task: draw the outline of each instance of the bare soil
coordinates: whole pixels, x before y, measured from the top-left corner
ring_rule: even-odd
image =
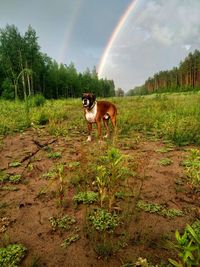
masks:
[[[175,256],[174,251],[166,249],[166,240],[173,240],[175,229],[183,230],[186,224],[200,218],[200,193],[194,192],[192,186],[187,182],[184,168],[181,164],[187,153],[187,147],[172,147],[170,151],[162,153],[157,150],[167,146],[160,140],[152,141],[138,135],[138,140],[130,138],[121,138],[116,145],[122,153],[127,154],[136,171],[136,175],[130,178],[128,182],[132,193],[128,200],[130,213],[123,227],[116,232],[114,237],[116,241],[121,240],[124,232],[124,242],[121,246],[108,260],[98,256],[94,249],[94,242],[89,238],[85,228],[85,215],[86,209],[83,204],[75,208],[72,198],[77,189],[70,184],[64,196],[64,207],[59,206],[58,188],[58,184],[54,181],[51,185],[49,180],[42,178],[43,174],[47,172],[56,164],[61,163],[80,162],[85,168],[89,168],[88,161],[88,155],[94,150],[100,149],[99,142],[95,140],[89,144],[85,142],[86,136],[74,133],[69,138],[49,136],[44,129],[39,131],[33,129],[4,137],[1,142],[0,169],[9,174],[22,174],[22,181],[18,184],[14,185],[18,191],[0,190],[0,219],[5,218],[4,223],[0,220],[1,236],[0,246],[10,243],[22,243],[28,250],[27,255],[20,266],[61,266],[65,267],[112,266],[120,266],[128,262],[135,262],[138,257],[148,258],[154,264]],[[60,246],[70,233],[66,233],[52,230],[49,218],[53,216],[63,216],[66,214],[75,216],[77,220],[76,227],[79,231],[80,239],[66,248]],[[184,216],[171,218],[162,216],[156,213],[145,212],[136,208],[136,204],[138,200],[148,203],[154,203],[162,205],[170,209],[174,208],[182,211]],[[49,151],[59,151],[63,157],[55,159],[48,158]],[[170,158],[173,163],[168,166],[163,166],[158,163],[162,158]],[[10,163],[17,161],[22,164],[17,167],[10,167]],[[10,187],[10,183],[1,183],[1,188],[6,185]]]

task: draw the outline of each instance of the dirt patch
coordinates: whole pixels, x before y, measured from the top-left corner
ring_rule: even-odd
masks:
[[[94,249],[94,243],[89,239],[85,229],[85,217],[86,209],[84,205],[75,208],[72,198],[78,187],[69,184],[64,196],[62,208],[59,204],[61,200],[59,195],[60,185],[57,180],[46,179],[44,175],[49,176],[60,163],[69,166],[64,170],[69,175],[72,168],[80,163],[84,166],[88,164],[87,158],[89,153],[91,159],[93,148],[96,149],[98,144],[96,140],[89,144],[85,142],[85,136],[73,136],[66,138],[58,137],[56,138],[46,134],[45,128],[39,131],[30,129],[20,134],[11,135],[4,138],[0,156],[1,172],[10,175],[21,175],[21,182],[13,185],[15,187],[12,191],[11,185],[6,182],[7,188],[0,191],[1,199],[0,218],[7,218],[6,224],[1,233],[1,246],[10,243],[22,243],[28,248],[28,254],[21,266],[32,266],[38,262],[38,266],[120,266],[128,261],[135,262],[141,256],[150,260],[154,263],[158,263],[161,259],[165,260],[173,256],[173,252],[165,248],[165,241],[173,238],[175,229],[183,229],[187,223],[191,223],[200,216],[199,206],[200,194],[194,192],[185,179],[184,169],[181,164],[187,152],[185,148],[172,147],[164,152],[166,145],[159,141],[153,141],[145,140],[142,136],[137,142],[130,139],[121,139],[117,146],[124,154],[128,155],[131,163],[136,167],[137,173],[128,181],[131,192],[129,199],[129,218],[113,237],[121,242],[120,248],[107,260],[103,259],[97,255]],[[53,231],[49,219],[54,216],[62,216],[66,214],[76,217],[76,223],[71,230],[71,233],[78,233],[80,239],[66,248],[60,246],[69,234],[61,231]],[[138,207],[138,202],[156,204],[168,211],[177,210],[183,212],[182,216],[166,216],[156,213],[146,212]],[[172,160],[168,166],[161,164],[161,160],[166,158]],[[13,162],[17,163],[18,167],[13,167]],[[122,233],[126,232],[122,240]],[[5,185],[1,183],[1,188]]]

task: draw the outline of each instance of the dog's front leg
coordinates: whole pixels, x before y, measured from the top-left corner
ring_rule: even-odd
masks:
[[[97,120],[96,124],[97,122],[97,126],[98,132],[99,140],[102,141],[102,133],[101,124],[101,120]]]
[[[90,142],[92,139],[91,135],[92,131],[92,123],[88,123],[88,135],[89,133],[87,140],[88,141]]]

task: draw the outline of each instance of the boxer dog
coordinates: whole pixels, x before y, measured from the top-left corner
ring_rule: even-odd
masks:
[[[87,121],[88,125],[88,131],[89,135],[88,136],[87,141],[91,141],[92,140],[91,136],[92,130],[92,124],[95,123],[97,124],[98,134],[100,141],[102,140],[102,136],[101,121],[103,119],[104,124],[106,128],[106,133],[105,137],[107,138],[110,134],[110,128],[109,130],[108,120],[110,119],[114,130],[116,126],[116,120],[117,110],[116,106],[112,103],[107,101],[96,101],[96,96],[92,93],[83,93],[82,98],[82,102],[84,110],[85,117]]]

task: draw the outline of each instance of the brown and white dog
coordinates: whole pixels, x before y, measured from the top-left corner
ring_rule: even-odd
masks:
[[[117,110],[116,106],[112,103],[107,101],[96,101],[96,96],[92,93],[83,93],[82,98],[82,102],[84,109],[85,116],[88,123],[88,131],[89,133],[87,141],[91,141],[92,125],[92,124],[96,122],[98,131],[99,139],[102,140],[102,136],[101,121],[103,119],[104,124],[106,128],[106,133],[105,137],[107,137],[110,135],[110,131],[108,123],[109,118],[110,119],[114,130],[116,126],[116,120]]]

